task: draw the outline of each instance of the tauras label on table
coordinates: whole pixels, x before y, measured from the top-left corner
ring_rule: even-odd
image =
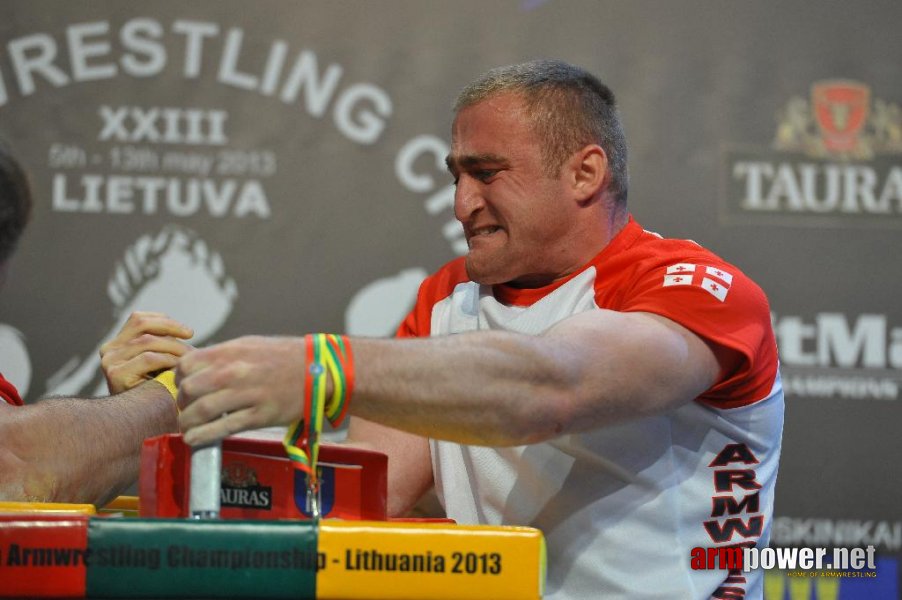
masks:
[[[244,508],[272,510],[272,488],[267,486],[252,486],[242,487],[222,486],[220,493],[222,506]]]

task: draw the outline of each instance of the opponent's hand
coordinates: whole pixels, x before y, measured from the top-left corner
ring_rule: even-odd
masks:
[[[156,372],[174,367],[181,356],[193,348],[182,340],[191,338],[193,334],[192,329],[161,313],[153,312],[133,312],[117,335],[111,340],[102,345],[100,351],[102,369],[106,378],[109,391],[114,394],[130,389],[152,377]]]
[[[182,409],[179,422],[186,443],[193,445],[207,444],[234,433],[263,427],[288,424],[302,417],[304,392],[305,347],[303,338],[248,336],[189,352],[179,361],[176,373],[176,382],[179,387],[178,403]]]

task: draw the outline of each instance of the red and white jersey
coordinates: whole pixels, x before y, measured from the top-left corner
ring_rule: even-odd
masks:
[[[23,405],[23,402],[16,388],[0,374],[0,402],[4,402],[8,404],[19,406]]]
[[[540,290],[478,285],[468,279],[461,257],[422,282],[415,308],[399,328],[398,336],[437,336],[477,330],[505,330],[538,336],[561,319],[592,309],[656,313],[678,323],[708,341],[717,353],[732,357],[733,368],[705,393],[668,413],[522,447],[496,448],[430,441],[437,493],[449,516],[461,523],[533,525],[545,532],[548,556],[547,599],[583,600],[605,597],[656,598],[762,597],[761,572],[692,571],[689,567],[692,549],[749,543],[765,547],[769,536],[783,424],[783,395],[767,299],[759,287],[739,270],[692,241],[662,239],[632,221],[580,272]]]

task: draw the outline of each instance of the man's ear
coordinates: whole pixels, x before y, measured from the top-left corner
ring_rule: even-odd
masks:
[[[573,189],[579,202],[585,202],[596,196],[605,184],[608,176],[608,161],[605,151],[595,143],[584,147],[572,155],[569,165]]]

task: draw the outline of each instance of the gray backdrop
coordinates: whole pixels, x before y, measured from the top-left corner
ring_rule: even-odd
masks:
[[[165,311],[196,327],[199,345],[245,334],[335,331],[387,336],[407,310],[422,277],[462,251],[461,231],[452,218],[450,181],[441,164],[449,142],[450,102],[461,85],[490,67],[538,57],[561,57],[598,73],[618,94],[630,144],[631,211],[647,229],[696,240],[738,264],[762,285],[771,301],[789,396],[773,543],[806,546],[877,546],[881,557],[878,581],[848,579],[801,582],[769,573],[768,598],[898,598],[902,526],[899,429],[902,340],[898,255],[902,248],[902,38],[899,0],[877,2],[570,0],[311,2],[76,2],[0,1],[0,137],[11,143],[31,174],[38,204],[0,300],[0,365],[31,401],[47,394],[100,394],[97,349],[135,308]]]

